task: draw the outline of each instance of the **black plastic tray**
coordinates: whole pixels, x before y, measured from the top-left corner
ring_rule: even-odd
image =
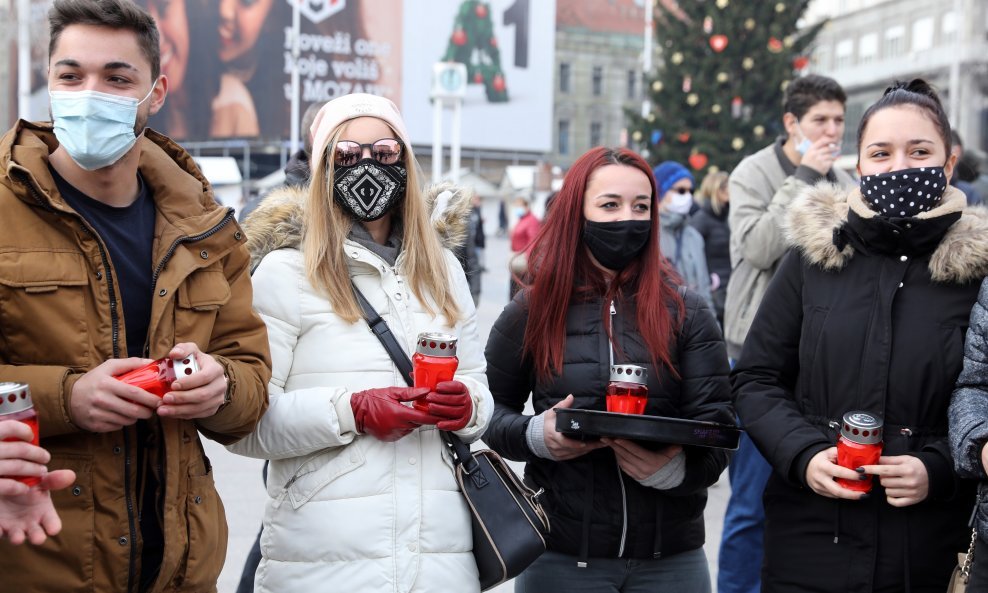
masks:
[[[571,438],[583,440],[596,440],[603,436],[633,440],[654,449],[657,444],[673,444],[701,446],[737,450],[742,431],[738,427],[719,423],[655,416],[625,414],[594,410],[574,409],[556,409],[556,430]]]

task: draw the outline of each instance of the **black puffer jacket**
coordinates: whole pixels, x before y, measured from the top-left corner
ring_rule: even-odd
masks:
[[[580,557],[583,543],[590,557],[656,558],[702,547],[704,540],[703,514],[707,487],[714,483],[728,462],[726,450],[686,447],[687,468],[684,483],[673,489],[662,491],[646,487],[620,471],[613,452],[607,447],[570,461],[558,462],[539,458],[528,449],[525,433],[530,417],[522,413],[530,392],[537,415],[573,393],[576,408],[603,410],[609,374],[609,344],[603,324],[607,305],[600,299],[571,305],[567,315],[564,371],[548,383],[536,381],[531,360],[521,354],[528,311],[523,292],[509,304],[493,327],[486,350],[489,383],[497,406],[484,439],[494,450],[511,459],[527,461],[526,481],[547,491],[544,500],[552,524],[548,549]],[[644,342],[634,326],[637,305],[631,300],[616,303],[610,316],[614,335],[624,357],[616,362],[643,363],[649,371],[649,398],[645,414],[734,423],[729,403],[728,370],[725,346],[712,314],[696,295],[687,291],[685,320],[670,353],[681,380],[667,371],[652,369]]]
[[[856,188],[849,196],[831,186],[818,186],[790,205],[788,235],[798,248],[784,257],[757,313],[732,378],[736,407],[746,430],[775,470],[764,492],[766,519],[763,591],[941,591],[970,533],[965,527],[974,499],[973,483],[956,478],[947,439],[947,407],[963,358],[963,338],[982,277],[988,270],[988,212],[965,208],[965,197],[950,188],[940,206],[914,219],[879,219],[864,204]],[[891,506],[877,480],[870,498],[859,502],[820,497],[805,485],[806,468],[812,456],[836,443],[837,433],[827,425],[851,410],[868,410],[885,418],[884,456],[911,455],[923,462],[929,478],[929,496],[918,504],[901,508]]]
[[[709,203],[705,203],[690,219],[690,224],[699,231],[703,237],[706,257],[709,272],[718,274],[722,287],[726,287],[732,270],[730,258],[730,229],[728,224],[729,204],[725,204],[720,214],[714,213]]]

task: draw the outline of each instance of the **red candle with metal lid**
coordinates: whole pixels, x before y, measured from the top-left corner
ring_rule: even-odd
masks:
[[[865,465],[874,465],[878,463],[883,448],[882,441],[883,423],[882,418],[869,412],[859,411],[853,411],[844,414],[840,435],[837,444],[837,461],[838,465],[852,470]],[[868,492],[872,489],[873,481],[873,476],[867,474],[866,479],[847,480],[843,479],[836,479],[842,487],[852,490],[863,492]]]
[[[412,357],[414,386],[435,389],[438,383],[453,380],[458,364],[458,359],[456,355],[458,337],[448,334],[432,332],[425,332],[418,335],[416,346],[416,350]],[[414,408],[428,412],[428,405],[423,401],[414,401]]]
[[[166,358],[159,359],[138,368],[117,376],[118,380],[140,388],[157,396],[162,397],[171,390],[171,384],[179,378],[190,375],[200,370],[194,355],[189,355],[188,357],[176,359]]]
[[[647,377],[647,369],[643,366],[628,364],[610,366],[610,380],[606,390],[606,407],[608,412],[613,412],[639,415],[644,414],[648,396]]]
[[[0,384],[0,420],[15,420],[25,423],[31,428],[33,435],[31,443],[39,447],[39,427],[37,414],[33,407],[29,386],[23,383],[4,382]],[[2,477],[15,479],[29,486],[34,486],[40,483],[40,477],[32,476],[2,476]],[[20,440],[15,438],[3,439],[9,442]]]

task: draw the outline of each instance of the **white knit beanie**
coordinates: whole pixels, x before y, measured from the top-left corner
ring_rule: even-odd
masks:
[[[395,104],[387,98],[365,93],[355,93],[342,96],[328,102],[319,110],[312,125],[311,132],[313,136],[313,151],[309,160],[314,166],[321,161],[322,155],[337,127],[349,120],[361,117],[375,117],[389,124],[404,144],[410,148],[411,145],[404,122]]]

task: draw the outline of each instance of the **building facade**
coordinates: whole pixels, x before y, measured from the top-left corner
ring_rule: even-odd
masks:
[[[988,2],[980,0],[816,0],[808,12],[808,20],[831,19],[817,37],[811,65],[811,71],[835,78],[848,91],[847,122],[843,146],[845,155],[854,152],[858,125],[865,109],[879,98],[890,82],[920,77],[928,80],[938,89],[953,126],[963,138],[966,149],[985,154],[988,150]]]

